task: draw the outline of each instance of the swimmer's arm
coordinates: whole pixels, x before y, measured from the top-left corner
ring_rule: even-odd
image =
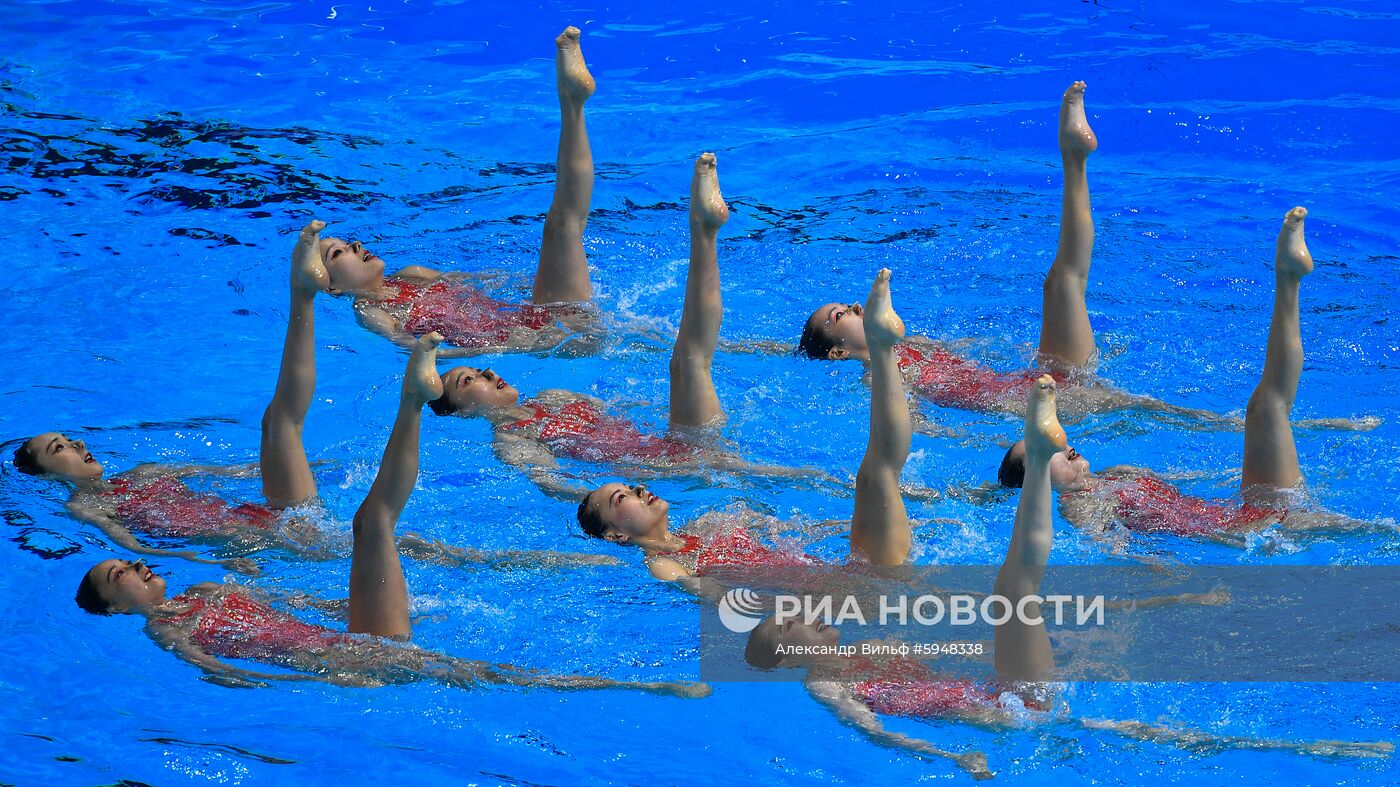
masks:
[[[858,729],[874,742],[881,745],[905,750],[921,755],[950,760],[976,780],[990,779],[994,775],[987,768],[985,754],[975,751],[958,754],[942,750],[925,741],[885,730],[875,713],[853,696],[844,685],[832,682],[808,682],[807,687],[812,696],[836,715],[843,722]]]
[[[717,346],[721,350],[730,354],[788,355],[795,354],[797,346],[789,343],[770,340],[747,340],[745,341],[720,341]]]
[[[412,349],[416,344],[416,338],[404,330],[397,320],[387,310],[371,305],[363,305],[356,309],[357,318],[363,327],[386,338],[407,349]]]
[[[1392,742],[1353,742],[1330,740],[1308,741],[1284,741],[1259,739],[1242,736],[1220,735],[1184,728],[1176,729],[1134,721],[1082,719],[1078,721],[1085,729],[1110,731],[1134,740],[1174,746],[1189,752],[1209,754],[1224,749],[1263,751],[1283,751],[1325,758],[1360,758],[1377,759],[1391,756],[1395,748]]]
[[[568,502],[578,502],[588,495],[588,490],[564,478],[558,471],[558,462],[546,446],[534,440],[526,438],[498,429],[493,440],[493,450],[501,461],[518,469],[546,494]]]
[[[219,566],[251,576],[260,575],[260,570],[256,563],[246,558],[220,559],[208,558],[189,550],[171,550],[152,547],[141,543],[132,532],[117,521],[108,513],[99,508],[91,507],[75,502],[71,502],[66,506],[70,514],[77,519],[97,526],[113,542],[118,546],[133,553],[147,555],[179,558],[198,563]]]
[[[231,465],[199,465],[195,464],[179,465],[169,465],[153,463],[145,463],[134,468],[128,473],[173,478],[182,478],[198,476],[206,476],[245,479],[257,478],[260,473],[259,463],[254,462]]]
[[[427,539],[415,534],[406,534],[398,539],[399,553],[418,561],[453,567],[470,567],[477,566],[499,569],[520,567],[539,568],[609,565],[621,564],[615,556],[584,553],[573,553],[542,550],[512,550],[489,552],[446,544],[440,541]]]
[[[398,278],[411,279],[424,282],[431,282],[443,277],[445,275],[440,271],[418,265],[409,265],[397,271],[394,276]]]
[[[1354,519],[1345,515],[1326,511],[1291,511],[1285,516],[1280,524],[1284,530],[1296,533],[1333,533],[1366,532],[1397,533],[1396,525],[1383,522],[1372,522]]]
[[[754,476],[797,479],[813,479],[840,485],[846,485],[827,471],[811,467],[794,467],[774,465],[765,465],[752,463],[735,454],[722,451],[710,451],[705,454],[706,461],[713,467]]]
[[[175,639],[163,631],[157,630],[152,634],[160,643],[173,651],[178,657],[206,672],[203,680],[230,688],[252,688],[264,685],[266,681],[274,680],[287,681],[326,681],[325,677],[300,673],[264,673],[247,670],[227,664],[207,653],[194,644],[184,639]]]
[[[618,680],[589,675],[557,675],[525,669],[506,664],[492,664],[454,659],[443,659],[444,665],[437,674],[430,675],[458,685],[473,685],[477,683],[487,683],[536,688],[547,688],[561,690],[634,690],[688,698],[706,697],[711,691],[707,684],[691,682],[645,682]]]
[[[572,304],[573,308],[557,315],[557,319],[572,336],[558,348],[558,354],[563,357],[582,357],[594,355],[601,351],[606,339],[606,332],[595,308],[584,304]]]

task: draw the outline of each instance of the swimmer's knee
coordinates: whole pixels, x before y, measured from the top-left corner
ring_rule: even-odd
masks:
[[[1260,386],[1253,392],[1246,406],[1246,422],[1281,419],[1286,422],[1289,417],[1290,403],[1276,392]]]
[[[1065,265],[1056,261],[1047,273],[1042,285],[1043,293],[1048,295],[1063,291],[1067,291],[1081,294],[1087,291],[1088,275],[1069,269]]]

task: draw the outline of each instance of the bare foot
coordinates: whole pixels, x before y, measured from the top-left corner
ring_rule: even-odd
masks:
[[[323,221],[314,220],[302,229],[294,247],[292,255],[291,287],[295,291],[315,293],[325,291],[329,285],[329,275],[325,268],[320,250],[319,232],[326,226]]]
[[[1295,207],[1286,214],[1277,242],[1275,261],[1276,275],[1299,278],[1313,272],[1313,261],[1304,241],[1304,220],[1308,212],[1305,207]]]
[[[444,339],[438,332],[431,332],[420,337],[409,358],[405,372],[402,391],[405,398],[411,397],[420,400],[420,404],[437,399],[443,395],[443,385],[436,368],[438,346]]]
[[[577,27],[569,26],[555,40],[557,48],[556,59],[556,72],[558,88],[561,99],[581,107],[595,90],[595,82],[588,70],[583,57],[579,43],[581,32]]]
[[[1087,84],[1082,81],[1076,81],[1065,91],[1059,116],[1059,143],[1062,154],[1083,160],[1097,148],[1097,138],[1088,123],[1085,112],[1083,95]]]
[[[867,343],[871,349],[892,347],[904,338],[905,327],[901,319],[892,308],[889,287],[891,272],[887,269],[882,269],[878,272],[868,295],[861,318]]]
[[[691,191],[690,214],[692,221],[697,221],[705,228],[716,229],[725,224],[729,216],[729,212],[721,194],[717,176],[716,158],[713,153],[705,152],[695,162]]]
[[[1035,382],[1030,395],[1024,426],[1024,442],[1028,460],[1035,459],[1046,461],[1054,454],[1064,449],[1067,445],[1067,439],[1064,431],[1058,420],[1055,401],[1056,383],[1050,375],[1043,375]]]

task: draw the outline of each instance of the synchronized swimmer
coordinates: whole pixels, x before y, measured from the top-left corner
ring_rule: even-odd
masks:
[[[729,217],[712,152],[700,155],[690,173],[690,254],[681,320],[669,363],[669,433],[649,434],[595,397],[557,387],[526,397],[490,368],[459,366],[439,374],[438,359],[507,352],[566,355],[598,352],[602,338],[583,242],[595,176],[583,108],[596,89],[573,26],[555,39],[556,82],[561,118],[555,183],[529,303],[499,301],[472,283],[473,276],[411,264],[386,277],[384,261],[359,242],[319,236],[326,224],[314,220],[300,232],[291,257],[289,315],[276,388],[262,418],[258,465],[222,467],[144,464],[112,478],[82,442],[51,431],[24,440],[12,460],[20,472],[63,482],[73,490],[67,509],[130,553],[179,557],[248,574],[260,572],[249,556],[268,550],[306,559],[333,560],[324,535],[296,510],[320,505],[302,433],[315,391],[315,298],[319,293],[354,296],[353,311],[364,325],[410,351],[395,420],[372,485],[353,518],[346,631],[309,623],[277,607],[311,602],[231,584],[200,583],[169,597],[164,579],[141,561],[110,558],[91,567],[79,580],[76,603],[90,614],[139,614],[149,637],[225,685],[255,685],[274,680],[315,680],[360,687],[428,680],[462,688],[490,684],[559,689],[631,689],[691,698],[709,694],[706,684],[553,674],[426,651],[410,644],[409,594],[400,555],[450,565],[581,565],[619,562],[615,556],[521,551],[490,553],[395,532],[418,478],[421,412],[483,418],[492,425],[494,453],[551,495],[577,503],[576,518],[586,536],[639,548],[650,575],[712,600],[722,590],[709,574],[722,567],[785,568],[823,564],[814,555],[772,545],[725,514],[705,514],[673,532],[669,502],[642,486],[611,482],[588,491],[564,477],[560,459],[596,463],[639,477],[705,477],[709,469],[784,479],[831,478],[824,469],[756,465],[717,443],[716,428],[726,420],[712,374],[723,314],[717,237]],[[1001,485],[1020,489],[1011,537],[992,591],[1035,616],[1053,537],[1053,490],[1063,516],[1079,527],[1177,535],[1245,545],[1244,535],[1276,524],[1295,531],[1354,530],[1375,526],[1297,506],[1302,480],[1290,418],[1302,371],[1299,288],[1314,266],[1303,237],[1305,208],[1288,211],[1276,244],[1274,305],[1263,372],[1245,413],[1241,503],[1209,501],[1187,495],[1143,468],[1119,467],[1094,473],[1065,437],[1059,406],[1081,415],[1130,408],[1218,421],[1220,416],[1118,391],[1091,381],[1098,353],[1085,299],[1094,239],[1086,161],[1099,145],[1084,111],[1084,82],[1074,82],[1063,95],[1057,127],[1064,179],[1058,248],[1044,282],[1037,369],[997,373],[929,338],[908,336],[892,304],[889,269],[877,272],[864,304],[826,303],[806,319],[798,350],[813,360],[863,360],[870,372],[869,437],[855,477],[854,508],[847,535],[851,566],[908,566],[914,539],[899,480],[911,449],[913,426],[906,388],[936,406],[1024,414],[1023,438],[1008,451],[998,472]],[[837,628],[768,618],[749,637],[744,657],[754,669],[802,668],[811,695],[880,744],[953,761],[976,779],[992,776],[982,752],[955,753],[883,728],[879,715],[951,719],[988,727],[1010,727],[1026,712],[1048,716],[1060,705],[1054,685],[1054,656],[1045,626],[1014,617],[994,630],[996,681],[985,683],[942,676],[917,659],[791,654],[840,641]],[[1188,732],[1137,722],[1079,719],[1079,725],[1172,746],[1282,750],[1327,757],[1388,757],[1392,743],[1286,742]],[[260,477],[264,501],[234,504],[191,488],[183,479],[200,476]],[[223,558],[151,545],[152,539],[217,546]],[[225,660],[252,660],[284,671],[251,671]]]

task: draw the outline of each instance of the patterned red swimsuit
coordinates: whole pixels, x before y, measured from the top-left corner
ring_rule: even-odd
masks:
[[[610,415],[586,400],[576,400],[560,406],[553,407],[534,402],[526,404],[533,409],[533,415],[503,426],[507,431],[538,427],[538,439],[546,444],[556,456],[595,462],[615,462],[633,460],[679,462],[695,458],[694,448],[688,444],[674,439],[644,434],[630,421]]]
[[[104,496],[116,499],[116,514],[130,530],[160,537],[195,538],[251,528],[269,530],[273,528],[279,516],[278,512],[264,506],[250,503],[229,507],[225,501],[211,495],[198,494],[179,481],[171,478],[158,478],[143,485],[137,485],[126,479],[116,478]]]
[[[973,707],[999,704],[999,694],[990,687],[970,680],[940,678],[924,663],[907,656],[896,656],[886,662],[878,663],[864,656],[851,657],[845,675],[863,678],[852,686],[856,697],[874,712],[887,715],[920,718],[939,718]]]
[[[286,666],[296,666],[294,655],[353,642],[354,637],[325,627],[304,622],[241,593],[226,591],[213,600],[187,593],[174,597],[172,601],[187,603],[189,608],[168,620],[172,622],[197,616],[197,623],[190,639],[208,654],[225,658],[239,658]]]
[[[1032,370],[1010,373],[999,373],[935,346],[901,343],[895,347],[899,369],[909,375],[914,390],[926,399],[941,406],[980,411],[996,408],[1009,400],[1023,398],[1031,383],[1046,372]],[[1050,372],[1060,386],[1069,383],[1068,377],[1060,373]]]
[[[556,320],[550,309],[530,304],[513,304],[491,298],[476,288],[455,279],[440,279],[426,285],[388,276],[382,284],[393,293],[388,297],[371,303],[391,312],[400,320],[405,331],[418,336],[434,331],[441,333],[447,342],[460,347],[479,348],[505,345],[510,341],[512,329],[519,328],[537,331],[555,324]]]
[[[1261,520],[1269,519],[1282,520],[1287,510],[1266,509],[1246,504],[1241,505],[1204,499],[1184,494],[1178,489],[1158,479],[1144,476],[1126,478],[1107,474],[1103,479],[1112,483],[1116,517],[1127,529],[1144,533],[1167,533],[1186,536],[1244,529]]]
[[[724,566],[754,566],[784,568],[818,565],[821,561],[804,554],[797,554],[768,547],[753,537],[746,528],[735,527],[704,538],[686,534],[677,534],[685,543],[682,548],[665,555],[686,564],[697,574],[701,574],[710,568]]]

